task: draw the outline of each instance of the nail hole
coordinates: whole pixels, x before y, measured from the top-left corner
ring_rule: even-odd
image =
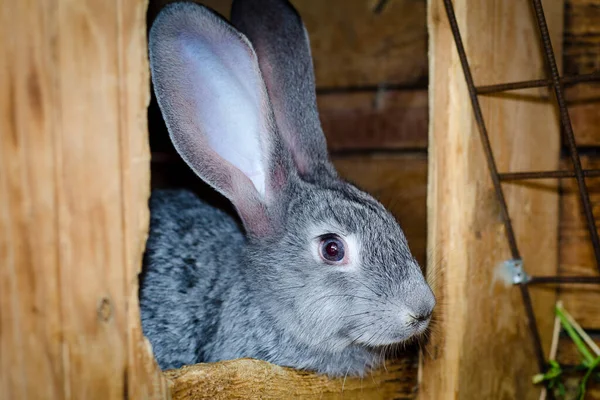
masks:
[[[100,321],[106,322],[111,318],[112,314],[112,307],[111,303],[109,299],[105,297],[100,300],[97,310],[98,317]]]

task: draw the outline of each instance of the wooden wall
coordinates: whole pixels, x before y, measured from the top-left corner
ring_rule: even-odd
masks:
[[[141,334],[138,306],[137,274],[140,269],[148,222],[146,202],[149,184],[146,106],[149,99],[145,30],[146,1],[142,0],[108,3],[95,0],[49,0],[45,1],[5,1],[0,11],[0,399],[121,399],[164,398],[166,386],[149,353],[149,349]]]
[[[437,330],[432,334],[429,350],[423,357],[423,377],[420,391],[424,399],[531,399],[539,397],[540,388],[532,386],[529,378],[539,371],[519,288],[500,278],[503,265],[511,256],[499,204],[492,185],[462,69],[458,58],[444,6],[441,1],[429,0],[428,19],[430,42],[430,89],[428,221],[429,272],[438,277],[433,286],[440,303],[437,310],[441,319]],[[541,46],[528,2],[509,0],[453,0],[456,14],[475,83],[479,85],[539,78],[544,69]],[[560,132],[553,105],[540,99],[544,89],[509,95],[480,96],[481,113],[486,122],[490,144],[499,171],[553,170],[559,167]],[[534,184],[523,183],[504,185],[504,193],[516,239],[525,267],[530,274],[555,275],[557,270],[559,192],[557,182],[539,181]],[[550,348],[556,291],[533,287],[530,293],[544,351]],[[564,10],[562,1],[543,1],[550,37],[560,55]],[[544,151],[539,151],[542,142]]]
[[[566,9],[564,47],[564,74],[582,74],[600,71],[600,0],[569,0]],[[562,275],[584,275],[599,276],[583,212],[574,180],[561,180],[561,194],[559,270]],[[600,169],[600,82],[579,85],[567,88],[567,97],[577,143],[581,148],[583,155],[582,161],[584,168]],[[599,344],[600,342],[600,290],[599,286],[570,285],[561,287],[558,294],[565,306]],[[600,178],[588,178],[587,182],[591,192],[591,199],[597,227],[600,226]],[[570,339],[563,337],[558,352],[559,360],[573,364],[579,361]],[[592,387],[588,399],[600,399],[600,384],[596,383]],[[566,152],[563,156],[563,168],[568,169],[572,168]]]

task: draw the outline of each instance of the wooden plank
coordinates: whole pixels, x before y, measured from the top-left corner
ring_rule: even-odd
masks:
[[[329,379],[323,376],[281,367],[258,360],[244,359],[208,364],[199,364],[165,372],[174,400],[194,400],[209,399],[213,400],[258,398],[263,399],[321,399],[326,400],[345,399],[414,399],[416,390],[417,362],[413,361],[398,362],[363,379]]]
[[[146,144],[145,111],[148,89],[143,0],[107,4],[97,1],[52,0],[45,2],[10,2],[1,9],[0,84],[5,89],[0,96],[0,216],[1,332],[0,337],[1,399],[122,399],[130,394],[147,398],[162,398],[167,395],[151,363],[145,370],[130,370],[141,360],[128,360],[146,353],[141,365],[147,361],[147,348],[128,349],[143,342],[139,336],[128,335],[128,330],[140,326],[137,302],[129,303],[134,293],[147,221],[148,171],[148,152]],[[131,382],[141,387],[130,388]]]
[[[564,68],[565,74],[579,74],[590,73],[600,70],[600,0],[565,0],[564,48]]]
[[[148,199],[150,191],[150,155],[148,143],[148,123],[147,108],[150,98],[150,80],[147,55],[146,30],[146,1],[127,1],[122,3],[119,22],[119,86],[120,138],[121,188],[123,195],[122,209],[126,259],[126,270],[125,274],[128,327],[128,357],[125,398],[136,399],[164,399],[169,398],[167,383],[153,357],[149,341],[143,336],[140,319],[138,277],[142,265],[142,261],[148,230],[149,218]]]
[[[424,80],[427,75],[427,39],[425,22],[425,3],[421,1],[403,0],[389,1],[380,12],[376,11],[378,0],[367,1],[361,0],[331,0],[326,2],[319,0],[297,0],[293,2],[306,24],[311,40],[311,47],[314,52],[316,80],[318,87],[335,87],[377,85],[382,83],[395,84],[411,84]]]
[[[408,90],[404,91],[370,91],[354,93],[320,94],[317,98],[321,122],[327,139],[329,150],[334,151],[380,149],[425,149],[427,145],[428,105],[426,90]]]
[[[379,0],[291,0],[306,24],[310,37],[312,53],[314,58],[317,87],[328,87],[369,86],[383,84],[394,84],[413,85],[417,83],[424,84],[427,76],[427,38],[425,22],[425,3],[421,1],[407,0],[397,0],[388,2],[380,11],[377,7]],[[195,0],[199,3],[207,5],[228,18],[231,0]],[[152,0],[150,6],[150,21],[163,5],[174,0]]]
[[[573,103],[569,106],[569,110],[575,135],[577,145],[581,147],[585,146],[588,147],[600,145],[600,101],[595,100],[591,102],[577,102]],[[572,95],[573,91],[568,90],[567,93]],[[598,98],[600,98],[600,90],[598,90]],[[565,147],[566,145],[566,137],[565,139]]]
[[[576,183],[573,179],[562,179],[561,184],[560,247],[560,275],[569,275],[598,276],[598,270],[581,203]],[[584,328],[591,329],[600,329],[600,318],[598,306],[600,302],[600,285],[562,285],[559,290],[560,298],[563,302],[565,307]],[[596,227],[600,227],[600,178],[587,178],[586,182],[590,191],[593,213],[596,220]],[[587,156],[582,158],[583,168],[596,169],[600,168],[600,158]],[[563,169],[572,169],[569,161],[565,159],[561,162]]]
[[[56,116],[58,127],[55,138],[56,180],[58,211],[58,234],[60,238],[59,264],[59,290],[61,294],[64,384],[67,397],[90,398],[102,393],[105,398],[120,398],[124,392],[127,348],[126,323],[125,271],[120,158],[118,78],[118,55],[116,50],[118,26],[117,9],[95,1],[77,2],[60,1],[57,5],[56,23],[58,27],[56,77],[58,86]]]
[[[582,358],[576,347],[574,343],[564,331],[563,331],[559,340],[559,343],[557,356],[557,360],[560,364],[567,365],[577,365],[582,362]],[[600,333],[588,332],[593,341],[600,347]],[[569,313],[572,312],[568,309]]]
[[[52,80],[56,70],[52,62],[52,48],[48,45],[53,31],[51,23],[55,2],[6,2],[0,9],[0,136],[0,399],[42,399],[65,398],[62,355],[59,280],[59,237],[56,227],[58,222],[55,177],[56,159],[52,151],[57,127],[52,108],[56,93]]]
[[[600,0],[566,0],[565,17],[564,52],[565,75],[585,74],[600,71]],[[581,146],[600,146],[600,82],[595,82],[568,87],[566,91],[570,104],[570,111],[577,144]]]
[[[539,397],[539,388],[532,386],[530,379],[538,370],[519,289],[500,279],[503,262],[511,257],[470,103],[466,85],[442,1],[429,0],[428,20],[430,45],[430,119],[428,217],[429,273],[439,300],[438,312],[441,316],[424,357],[420,392],[423,399],[529,399]],[[517,0],[453,0],[457,17],[476,83],[480,85],[538,78],[544,69],[540,52],[538,34],[533,22],[529,3]],[[496,160],[501,171],[554,169],[558,167],[559,131],[553,107],[545,102],[533,102],[522,96],[480,97]],[[526,270],[531,274],[555,274],[557,270],[558,192],[556,182],[538,182],[534,184],[503,185]],[[533,287],[532,296],[546,355],[551,341],[556,295],[554,291]],[[560,54],[563,2],[546,0],[544,4],[555,51]]]

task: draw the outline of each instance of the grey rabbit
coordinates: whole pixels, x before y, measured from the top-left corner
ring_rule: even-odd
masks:
[[[394,217],[375,199],[340,178],[330,161],[317,110],[314,73],[307,32],[297,12],[287,0],[235,0],[232,7],[231,24],[211,10],[194,3],[172,3],[161,10],[151,28],[149,38],[151,72],[157,100],[175,148],[194,173],[233,203],[241,222],[184,190],[154,191],[150,199],[151,221],[140,292],[143,329],[163,370],[190,364],[248,357],[334,376],[363,375],[381,363],[380,353],[386,346],[401,343],[426,331],[436,300]]]

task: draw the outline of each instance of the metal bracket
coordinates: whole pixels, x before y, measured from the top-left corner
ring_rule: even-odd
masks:
[[[523,261],[520,259],[511,259],[505,261],[505,266],[510,270],[513,284],[517,285],[529,281],[530,278],[524,270],[523,267]]]

